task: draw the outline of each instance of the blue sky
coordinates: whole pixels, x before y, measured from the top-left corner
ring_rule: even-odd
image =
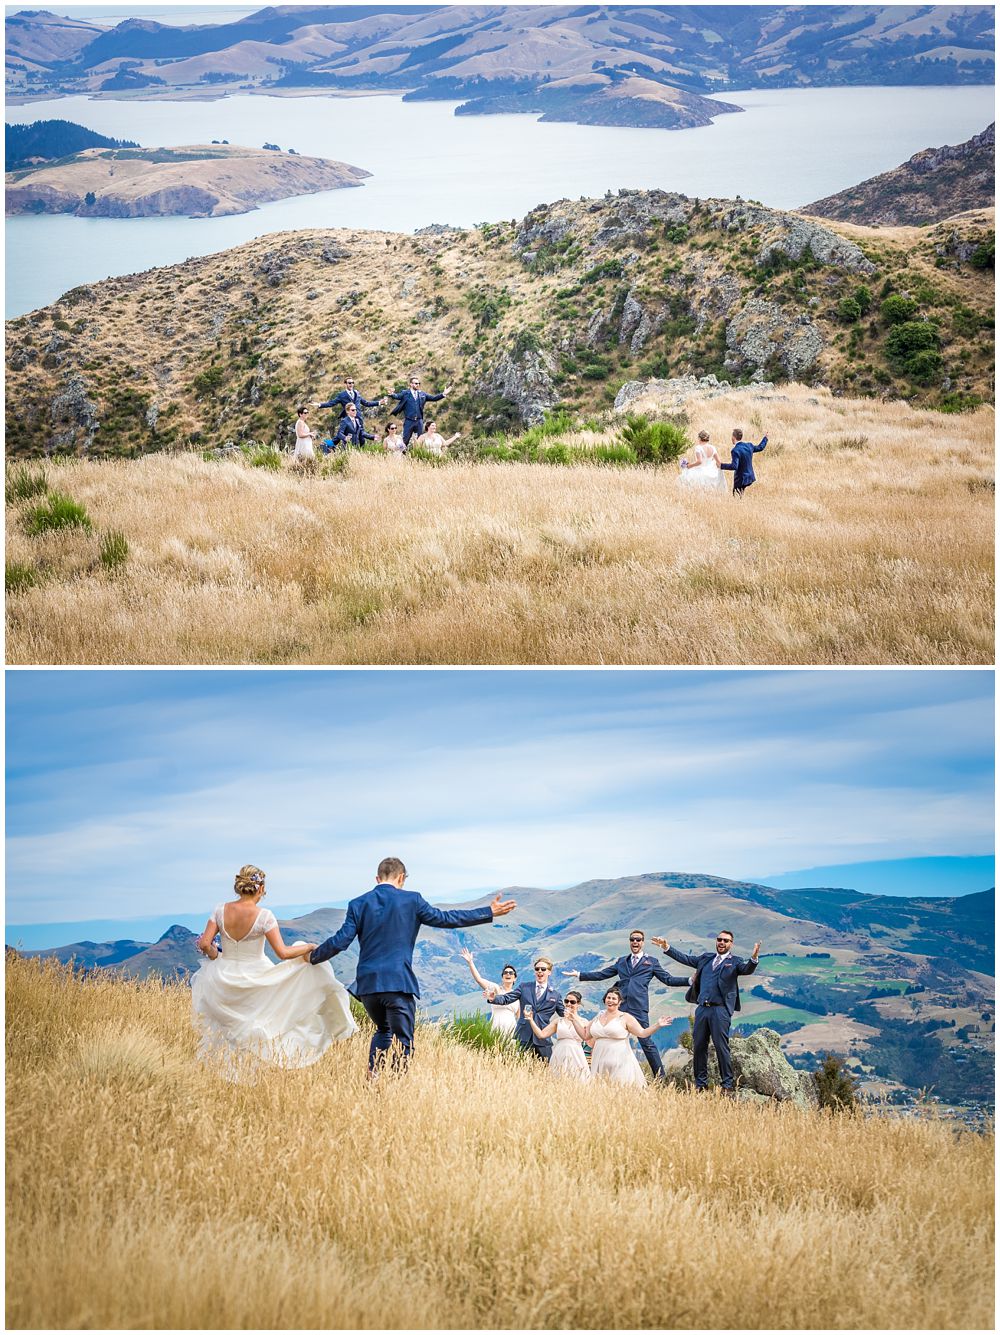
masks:
[[[370,887],[377,861],[388,852],[405,858],[414,889],[446,902],[494,885],[562,885],[641,872],[690,871],[751,880],[809,867],[898,858],[983,855],[993,852],[993,678],[985,671],[292,671],[7,671],[7,919],[11,924],[207,913],[231,887],[235,870],[246,861],[266,868],[271,906],[342,901]]]

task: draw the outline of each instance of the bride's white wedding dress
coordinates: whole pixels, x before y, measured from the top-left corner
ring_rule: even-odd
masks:
[[[695,448],[695,455],[698,466],[681,469],[680,479],[682,484],[689,487],[711,491],[725,491],[725,476],[719,465],[719,459],[714,447],[698,444]]]
[[[212,916],[220,931],[223,952],[214,960],[206,960],[192,979],[192,1002],[195,1023],[200,1035],[199,1056],[220,1058],[235,1076],[244,1059],[258,1059],[286,1067],[304,1067],[317,1061],[333,1041],[349,1037],[357,1028],[350,1011],[348,992],[336,979],[329,961],[314,966],[297,958],[274,964],[264,953],[266,933],[278,925],[273,913],[261,908],[248,934],[237,940],[229,935],[225,926],[225,904],[217,906]]]

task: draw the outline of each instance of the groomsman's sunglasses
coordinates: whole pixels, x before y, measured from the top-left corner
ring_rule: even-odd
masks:
[[[630,944],[637,943],[641,944],[644,941],[644,937],[640,936],[633,936],[629,938]]]
[[[545,973],[549,971],[546,966],[535,966],[534,971],[537,973]]]

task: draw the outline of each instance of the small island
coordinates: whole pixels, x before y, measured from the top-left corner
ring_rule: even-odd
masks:
[[[216,217],[247,213],[265,202],[359,185],[372,173],[342,162],[281,151],[275,146],[260,148],[213,144],[166,148],[94,147],[53,160],[28,164],[6,174],[6,214],[73,214],[80,217],[113,218],[173,216]]]

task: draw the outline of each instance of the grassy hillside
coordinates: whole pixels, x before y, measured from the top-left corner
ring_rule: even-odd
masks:
[[[359,1034],[305,1072],[267,1074],[255,1085],[229,1085],[195,1062],[188,993],[180,987],[67,977],[60,967],[13,960],[7,970],[7,1321],[11,1327],[94,1328],[721,1328],[982,1328],[990,1323],[992,1137],[956,1132],[935,1121],[855,1118],[739,1104],[670,1091],[624,1092],[603,1086],[568,1089],[542,1067],[460,1047],[423,1028],[410,1076],[369,1089],[364,1083],[367,1043]]]
[[[355,453],[341,472],[298,477],[286,459],[279,471],[189,454],[128,461],[64,461],[8,473],[8,661],[15,663],[980,663],[993,662],[993,414],[947,415],[789,386],[777,393],[747,390],[689,402],[690,431],[704,425],[721,444],[735,424],[772,440],[758,464],[759,481],[743,502],[681,490],[675,468],[457,463],[433,464]],[[575,437],[588,448],[615,443],[620,427],[611,423]],[[82,514],[41,499],[46,489],[70,497]],[[118,534],[120,560],[105,546]]]
[[[342,229],[270,235],[221,254],[71,290],[52,306],[7,324],[8,452],[22,454],[133,456],[168,448],[246,440],[288,442],[298,402],[327,399],[352,374],[368,399],[402,386],[416,369],[429,389],[452,388],[439,413],[447,430],[488,436],[526,424],[557,406],[587,416],[610,406],[624,381],[689,373],[738,380],[797,381],[955,411],[992,398],[993,326],[992,213],[970,214],[929,228],[875,229],[825,223],[739,201],[699,200],[653,191],[539,206],[519,222],[416,236]]]

